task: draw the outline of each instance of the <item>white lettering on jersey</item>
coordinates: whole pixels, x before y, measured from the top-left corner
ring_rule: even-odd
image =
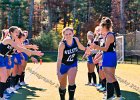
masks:
[[[7,47],[8,49],[12,49],[12,48],[9,44]]]
[[[73,58],[75,57],[75,54],[70,55],[67,60],[69,62],[70,62],[74,60]]]
[[[78,51],[78,48],[76,47],[74,48],[73,48],[69,50],[65,50],[64,53],[67,54],[71,54]]]

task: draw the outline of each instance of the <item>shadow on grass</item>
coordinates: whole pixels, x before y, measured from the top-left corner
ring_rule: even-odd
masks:
[[[121,90],[122,96],[123,96],[123,100],[140,100],[140,94],[137,94],[139,93],[129,91]]]
[[[47,90],[45,89],[34,87],[27,85],[25,86],[21,89],[16,92],[18,93],[13,94],[10,99],[11,100],[32,100],[36,98],[36,97],[40,97],[36,94],[36,91],[40,91],[44,92]]]

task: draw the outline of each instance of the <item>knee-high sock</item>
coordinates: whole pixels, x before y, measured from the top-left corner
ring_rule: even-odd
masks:
[[[60,100],[65,100],[65,97],[66,89],[63,89],[59,88]]]
[[[16,75],[15,81],[16,79],[15,84],[16,85],[17,85],[19,81],[20,75]]]
[[[113,83],[114,87],[117,97],[120,97],[121,95],[120,87],[118,81],[114,82]]]
[[[73,86],[69,85],[68,87],[69,95],[69,100],[74,100],[74,96],[76,87],[76,85],[71,85]]]
[[[88,73],[88,82],[91,83],[92,73]]]
[[[5,89],[9,88],[10,86],[11,77],[10,75],[7,79]]]
[[[20,82],[24,82],[25,72],[22,72],[21,76],[20,77]]]
[[[105,77],[102,81],[102,86],[106,88],[106,79]]]
[[[107,99],[111,98],[112,96],[113,98],[114,92],[114,88],[113,83],[107,83]]]
[[[0,97],[3,98],[3,94],[5,90],[6,83],[2,82],[0,82]]]
[[[94,84],[98,83],[96,81],[96,76],[95,72],[92,72],[92,75]]]
[[[15,87],[16,83],[16,76],[11,76],[10,85],[11,87]]]

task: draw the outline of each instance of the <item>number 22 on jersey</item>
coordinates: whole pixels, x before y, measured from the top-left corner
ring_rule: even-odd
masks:
[[[69,62],[73,61],[75,56],[75,54],[73,54],[69,56],[67,60]]]

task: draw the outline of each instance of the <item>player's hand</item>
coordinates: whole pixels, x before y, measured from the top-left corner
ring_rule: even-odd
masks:
[[[61,71],[57,71],[57,74],[59,82],[61,82],[62,76],[63,75],[59,72]]]
[[[95,43],[91,43],[90,48],[95,49],[97,48],[97,45]]]
[[[32,49],[37,50],[40,48],[36,45],[32,45]]]
[[[87,46],[85,53],[86,55],[90,55],[91,53],[91,49],[88,47]]]
[[[93,59],[94,64],[100,63],[99,62],[99,61],[95,59]]]
[[[32,55],[36,55],[41,57],[42,56],[45,54],[40,51],[32,51]]]

